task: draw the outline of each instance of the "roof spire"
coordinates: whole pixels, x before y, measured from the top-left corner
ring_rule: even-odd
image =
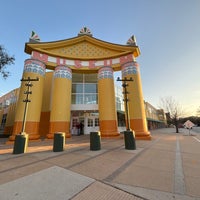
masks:
[[[136,39],[134,35],[132,35],[127,42],[127,45],[133,46],[137,46],[136,41]]]
[[[85,35],[92,36],[92,34],[89,28],[85,27],[83,27],[78,34],[78,36]]]
[[[39,38],[38,34],[37,34],[33,31],[32,30],[31,35],[29,39],[29,42],[35,43],[36,42],[40,42],[40,38]]]

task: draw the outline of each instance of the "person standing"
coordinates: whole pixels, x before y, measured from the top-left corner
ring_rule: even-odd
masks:
[[[80,135],[83,135],[84,133],[84,125],[81,121],[80,126]]]

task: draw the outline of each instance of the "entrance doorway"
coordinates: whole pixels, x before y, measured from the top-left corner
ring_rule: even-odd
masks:
[[[90,132],[100,131],[99,130],[99,118],[96,116],[89,116],[85,118],[85,132],[86,134],[90,134]]]
[[[79,130],[81,122],[83,126],[82,129],[83,127],[83,132],[81,133],[86,134],[90,134],[90,132],[99,131],[99,117],[97,116],[90,116],[80,117],[76,116],[78,117],[72,117],[71,122],[71,134],[73,135],[77,135],[82,132],[80,131],[82,130]]]

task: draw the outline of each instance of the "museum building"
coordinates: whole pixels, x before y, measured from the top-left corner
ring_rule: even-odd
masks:
[[[10,99],[8,108],[12,114],[9,119],[7,115],[7,132],[13,131],[9,139],[14,140],[16,134],[20,133],[22,129],[24,118],[24,111],[27,85],[31,84],[26,117],[25,132],[29,135],[29,139],[34,140],[41,138],[53,138],[55,132],[65,132],[67,138],[77,133],[77,124],[82,123],[84,127],[84,134],[88,134],[92,131],[100,131],[102,137],[115,137],[120,135],[120,127],[125,125],[122,118],[127,115],[120,114],[124,111],[121,90],[117,89],[114,83],[114,72],[121,71],[122,80],[130,78],[134,80],[128,83],[129,98],[128,107],[130,124],[130,128],[135,131],[136,139],[143,139],[148,140],[152,138],[148,129],[143,96],[139,65],[135,59],[141,54],[133,35],[128,41],[126,45],[115,44],[94,38],[88,28],[84,27],[76,37],[63,40],[50,42],[41,42],[32,37],[25,45],[25,52],[31,55],[29,59],[25,60],[21,84],[20,88],[13,90],[10,94]],[[5,110],[1,109],[0,114],[2,123]]]

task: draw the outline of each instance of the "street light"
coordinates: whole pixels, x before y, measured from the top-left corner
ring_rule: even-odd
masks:
[[[29,76],[27,79],[23,78],[21,80],[22,82],[25,81],[28,83],[25,83],[26,88],[27,86],[27,91],[24,92],[25,95],[26,93],[26,98],[22,101],[25,102],[25,105],[23,118],[22,129],[20,134],[24,133],[25,131],[26,116],[27,114],[28,103],[32,101],[29,99],[29,95],[32,94],[32,91],[30,91],[30,88],[34,85],[30,82],[33,81],[39,81],[39,78],[38,77],[34,79],[31,79]]]
[[[125,102],[125,108],[127,123],[126,127],[128,132],[129,130],[130,132],[130,126],[129,113],[128,100],[129,102],[128,96],[129,92],[127,90],[128,83],[126,82],[133,81],[133,79],[131,76],[129,80],[126,76],[124,79],[120,79],[118,76],[117,81],[122,81],[122,86],[124,89],[124,93],[123,91],[124,97],[123,101]]]
[[[126,125],[126,131],[124,131],[124,137],[125,145],[125,149],[131,150],[135,150],[136,148],[135,139],[135,135],[134,130],[133,132],[130,128],[129,112],[128,101],[129,101],[128,96],[129,92],[127,91],[127,87],[129,86],[127,82],[133,81],[133,79],[131,76],[129,79],[126,77],[125,77],[122,79],[121,80],[118,76],[117,81],[122,81],[122,87],[124,88],[123,95],[124,93],[124,97],[123,101],[125,102],[125,109],[127,122]]]
[[[26,96],[26,98],[22,101],[25,102],[25,106],[24,111],[23,120],[21,132],[17,135],[16,135],[14,144],[13,153],[14,154],[18,154],[25,153],[28,145],[28,134],[25,133],[25,127],[27,111],[28,107],[28,103],[31,102],[29,98],[29,95],[32,94],[32,91],[30,91],[30,88],[34,85],[30,82],[33,81],[39,81],[39,78],[31,79],[29,76],[27,79],[23,78],[21,79],[22,83],[24,81],[26,82],[25,85],[27,88],[27,90],[23,92]]]

